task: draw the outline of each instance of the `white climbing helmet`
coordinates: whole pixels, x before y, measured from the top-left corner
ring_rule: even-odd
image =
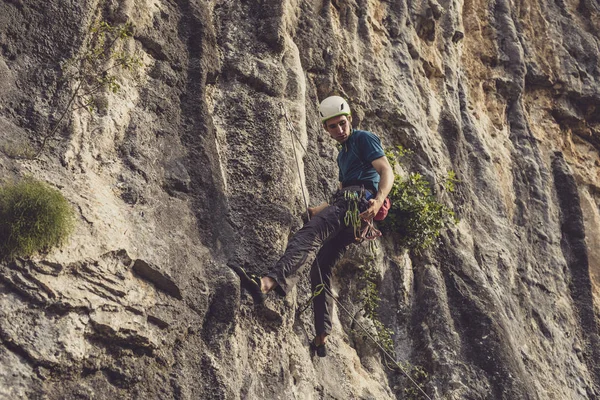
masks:
[[[330,96],[322,101],[319,107],[319,111],[322,123],[329,119],[341,115],[350,115],[351,113],[350,108],[346,100],[339,96]]]

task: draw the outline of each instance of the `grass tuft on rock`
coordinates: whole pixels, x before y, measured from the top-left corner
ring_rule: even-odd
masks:
[[[74,220],[72,208],[62,194],[45,183],[31,178],[26,178],[17,183],[10,183],[0,187],[0,259],[10,259],[18,256],[27,257],[39,252],[47,251],[62,244],[73,230]]]

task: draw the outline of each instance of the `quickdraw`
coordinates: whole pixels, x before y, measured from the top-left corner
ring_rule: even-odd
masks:
[[[355,239],[358,241],[361,241],[361,228],[362,222],[360,217],[359,204],[360,197],[358,192],[352,191],[344,191],[344,197],[347,202],[348,206],[344,219],[345,226],[353,226]]]
[[[367,240],[371,241],[382,236],[382,232],[374,227],[372,219],[364,221],[360,217],[359,202],[363,195],[362,189],[360,193],[355,191],[344,191],[344,197],[348,204],[348,208],[344,217],[344,222],[346,226],[353,226],[354,230],[355,239],[358,243]]]

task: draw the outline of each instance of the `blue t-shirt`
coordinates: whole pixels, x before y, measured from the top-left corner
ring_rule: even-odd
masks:
[[[379,138],[371,132],[359,130],[353,130],[349,138],[341,146],[337,159],[339,170],[339,181],[342,182],[342,186],[354,185],[360,182],[365,183],[366,188],[370,183],[375,190],[378,190],[378,185],[380,181],[380,176],[372,165],[372,161],[385,155]]]

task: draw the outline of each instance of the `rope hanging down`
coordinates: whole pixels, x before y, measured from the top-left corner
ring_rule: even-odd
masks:
[[[336,303],[350,318],[375,344],[394,364],[408,379],[423,395],[427,400],[432,400],[416,381],[411,377],[394,357],[380,344],[378,340],[373,337],[363,325],[358,322],[355,318],[341,303],[333,294],[329,288],[325,285],[324,285],[320,267],[318,263],[318,259],[315,259],[321,281],[317,292],[313,293],[309,302],[321,293],[323,290],[329,294]],[[304,185],[302,179],[300,166],[294,143],[294,139],[295,133],[293,125],[288,116],[283,103],[280,103],[281,112],[286,122],[286,126],[292,138],[292,144],[300,181],[308,219],[310,220],[310,214],[308,210],[308,203],[306,197]],[[297,137],[296,138],[305,151],[306,151]]]

